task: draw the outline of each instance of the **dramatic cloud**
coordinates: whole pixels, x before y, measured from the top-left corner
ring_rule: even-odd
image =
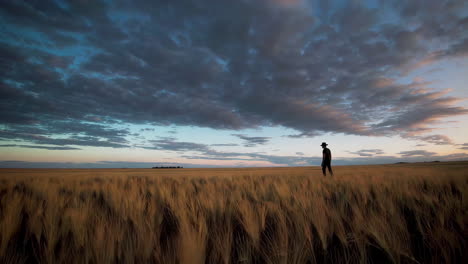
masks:
[[[350,151],[347,152],[349,153],[361,156],[367,157],[371,157],[375,155],[377,155],[384,154],[383,150],[379,149],[363,149],[354,152]]]
[[[118,0],[114,1],[19,1],[2,1],[0,8],[0,126],[0,139],[59,146],[130,147],[130,130],[118,128],[126,124],[183,125],[236,130],[266,126],[282,126],[299,131],[293,137],[308,137],[326,132],[359,135],[410,135],[433,144],[452,144],[449,138],[420,135],[429,131],[434,123],[444,118],[467,114],[468,110],[456,105],[458,99],[423,82],[400,82],[400,78],[415,68],[446,59],[468,56],[467,4],[464,0],[382,1],[382,9],[368,6],[362,1],[245,0],[165,1]],[[155,140],[150,148],[180,151],[197,150],[202,146]],[[267,137],[248,137],[238,134],[248,147],[267,143]]]

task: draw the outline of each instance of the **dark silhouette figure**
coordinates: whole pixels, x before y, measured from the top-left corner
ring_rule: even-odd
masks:
[[[321,167],[322,165],[322,171],[324,176],[326,176],[326,169],[328,166],[328,170],[331,176],[333,176],[333,172],[331,166],[331,161],[332,157],[330,149],[329,149],[326,147],[327,145],[324,141],[321,145],[323,149],[323,157]]]

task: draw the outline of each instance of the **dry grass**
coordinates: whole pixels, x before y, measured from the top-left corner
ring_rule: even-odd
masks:
[[[323,178],[317,168],[222,169],[144,170],[22,170],[6,169],[0,170],[0,263],[260,263],[456,263],[468,258],[467,251],[468,220],[467,211],[468,163],[441,163],[438,164],[335,167],[335,178]]]

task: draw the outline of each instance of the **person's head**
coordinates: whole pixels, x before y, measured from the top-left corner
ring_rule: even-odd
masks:
[[[324,148],[328,145],[324,142],[321,144],[322,148]]]

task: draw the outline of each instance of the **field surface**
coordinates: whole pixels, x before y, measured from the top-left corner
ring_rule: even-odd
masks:
[[[468,162],[441,162],[430,163],[364,166],[335,166],[335,177],[322,177],[320,167],[221,169],[0,169],[0,263],[286,263],[461,263],[468,258]]]

